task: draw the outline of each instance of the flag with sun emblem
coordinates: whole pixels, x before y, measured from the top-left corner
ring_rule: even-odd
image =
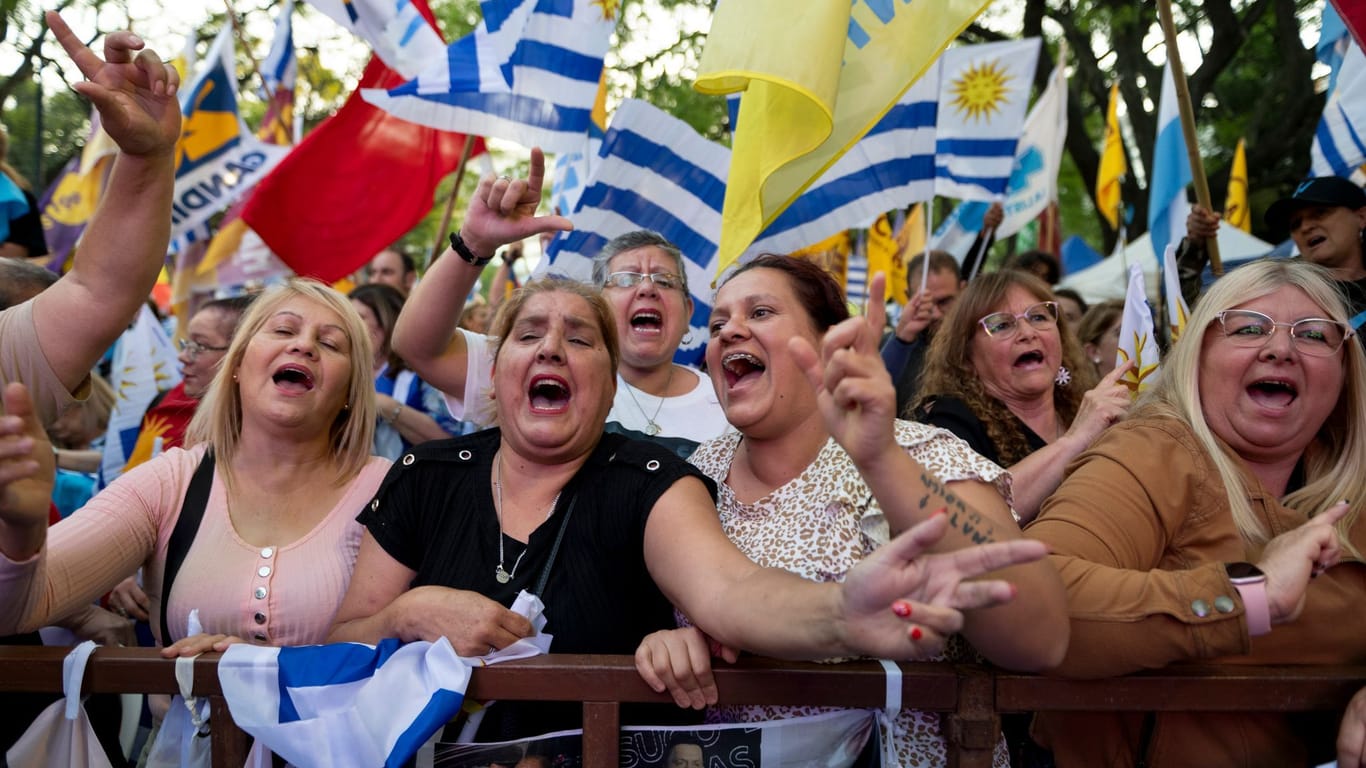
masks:
[[[148,307],[144,305],[132,325],[120,338],[116,345],[110,378],[116,397],[106,432],[98,487],[105,487],[122,473],[136,445],[144,412],[151,401],[160,392],[170,389],[181,381],[176,351],[168,334]]]
[[[238,199],[270,171],[289,151],[288,147],[268,145],[253,136],[242,121],[238,107],[232,30],[226,25],[216,39],[202,71],[182,93],[184,100],[181,134],[177,146],[171,237],[178,238],[200,225]]]
[[[1159,370],[1159,350],[1156,340],[1154,323],[1144,290],[1145,280],[1141,264],[1130,264],[1116,360],[1116,365],[1122,365],[1127,361],[1133,361],[1133,366],[1120,380],[1135,396],[1144,391],[1155,381]]]
[[[942,58],[936,142],[936,195],[965,200],[990,200],[1005,194],[1014,163],[1016,147],[1022,132],[1039,52],[1040,39],[1030,39],[961,47],[948,50]]]
[[[884,0],[802,3],[796,14],[791,0],[734,0],[717,4],[694,88],[706,94],[742,93],[726,192],[718,269],[727,269],[778,216],[892,109],[909,86],[922,77],[942,51],[989,3],[979,0],[921,0],[890,2]]]

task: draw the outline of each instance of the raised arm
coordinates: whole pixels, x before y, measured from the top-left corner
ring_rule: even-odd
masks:
[[[831,433],[852,458],[878,502],[894,534],[921,524],[939,508],[948,511],[948,531],[930,550],[939,553],[961,551],[982,543],[1019,541],[1024,537],[999,492],[980,481],[942,482],[897,445],[894,434],[895,390],[876,352],[883,311],[882,295],[886,278],[879,273],[873,279],[866,318],[851,318],[827,331],[820,356],[800,338],[789,342],[790,350],[818,391],[818,402]],[[1020,596],[1006,605],[968,613],[962,633],[992,662],[1012,669],[1039,670],[1059,664],[1067,647],[1066,600],[1058,575],[1046,562],[1029,562],[989,575],[1015,584]]]
[[[456,399],[466,400],[465,383],[468,349],[463,335],[455,331],[466,298],[482,273],[482,266],[474,266],[448,247],[426,273],[407,300],[394,329],[392,345],[406,363],[426,381]],[[477,259],[491,258],[500,247],[546,231],[572,229],[570,221],[557,215],[537,217],[544,177],[544,154],[538,149],[532,149],[528,179],[487,176],[480,180],[458,234]]]
[[[72,392],[78,388],[105,350],[121,335],[147,297],[163,264],[169,240],[176,143],[180,133],[181,115],[175,94],[179,84],[178,74],[131,32],[116,32],[106,36],[103,60],[79,41],[57,13],[49,10],[46,18],[56,37],[87,80],[73,84],[73,89],[90,99],[98,111],[105,131],[120,146],[106,189],[84,235],[71,272],[35,299],[34,320],[42,350],[62,383]]]

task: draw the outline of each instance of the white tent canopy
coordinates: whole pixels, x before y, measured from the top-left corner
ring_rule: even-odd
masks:
[[[1088,304],[1110,299],[1123,299],[1127,286],[1127,269],[1129,264],[1140,263],[1143,267],[1147,294],[1151,298],[1159,296],[1160,271],[1149,237],[1147,233],[1128,245],[1121,256],[1111,256],[1088,268],[1063,278],[1059,286],[1076,290]],[[1275,247],[1235,227],[1224,225],[1218,229],[1218,240],[1221,258],[1224,263],[1230,264],[1260,257],[1271,251]]]

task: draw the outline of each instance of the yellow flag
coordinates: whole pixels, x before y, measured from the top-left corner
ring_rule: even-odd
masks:
[[[892,220],[884,212],[873,224],[868,231],[866,247],[868,265],[867,272],[869,279],[878,272],[886,273],[887,297],[902,305],[907,301],[907,295],[905,255],[892,228]]]
[[[1096,203],[1099,210],[1113,229],[1118,229],[1122,202],[1121,197],[1121,182],[1127,171],[1127,167],[1117,115],[1118,87],[1116,83],[1111,87],[1102,152],[1096,182]]]
[[[1244,140],[1240,139],[1236,148],[1230,173],[1224,218],[1227,223],[1246,232],[1250,232],[1251,220],[1248,205],[1248,179]]]
[[[743,91],[723,211],[717,273],[721,274],[804,189],[875,125],[911,84],[921,76],[946,47],[988,4],[982,0],[919,0],[910,3],[837,0],[807,0],[796,14],[790,0],[740,0],[718,4],[700,64],[696,90],[712,95]]]
[[[854,245],[847,230],[842,230],[828,238],[789,254],[792,258],[800,258],[814,262],[831,273],[843,288],[846,284],[847,264]]]

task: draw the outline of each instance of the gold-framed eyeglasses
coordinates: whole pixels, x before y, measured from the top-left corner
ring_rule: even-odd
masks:
[[[655,287],[667,290],[682,290],[684,286],[683,278],[676,274],[667,272],[643,273],[624,271],[609,273],[604,283],[604,287],[633,288],[640,284],[643,280],[648,278]]]
[[[1248,348],[1258,348],[1266,344],[1279,328],[1287,328],[1292,343],[1299,352],[1310,356],[1325,357],[1334,355],[1355,332],[1347,324],[1325,318],[1303,318],[1292,323],[1278,322],[1261,312],[1235,309],[1221,311],[1215,315],[1223,335],[1232,345]]]
[[[211,346],[189,339],[182,338],[176,341],[179,350],[185,353],[192,358],[197,358],[201,353],[208,352],[222,352],[227,350],[228,346]]]
[[[1034,329],[1042,330],[1055,327],[1059,316],[1058,302],[1046,301],[1029,306],[1022,313],[994,312],[977,320],[987,335],[993,338],[1007,338],[1013,336],[1018,329],[1020,321],[1025,321]]]

